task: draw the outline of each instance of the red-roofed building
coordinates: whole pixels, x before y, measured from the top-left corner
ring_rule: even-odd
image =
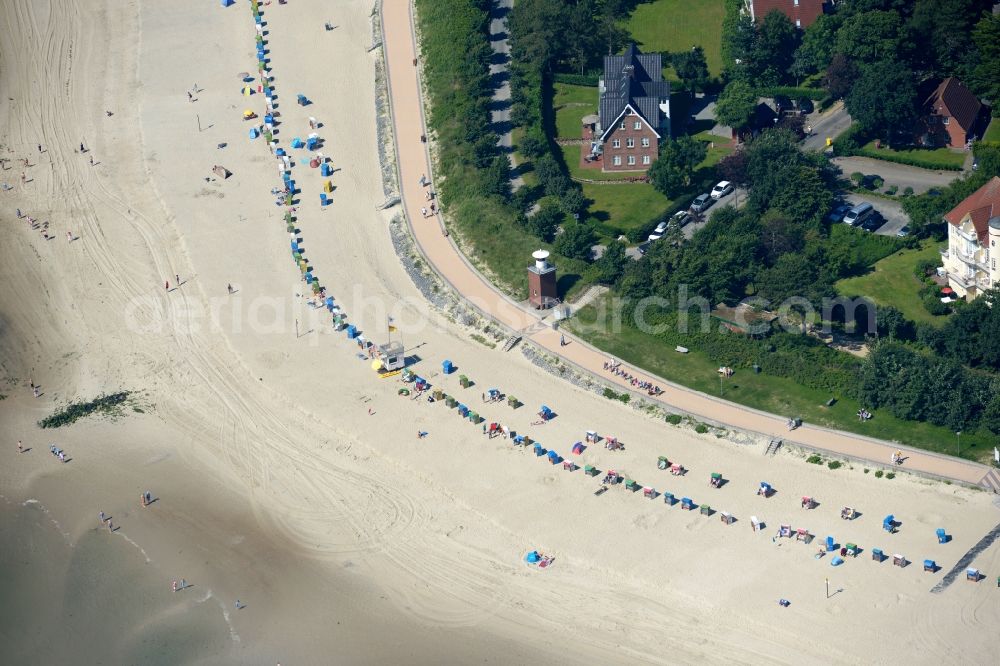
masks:
[[[754,20],[758,22],[763,20],[768,13],[777,10],[784,14],[798,27],[804,30],[818,19],[824,12],[828,0],[745,0],[747,11]]]
[[[943,218],[948,225],[949,246],[941,251],[950,286],[957,294],[970,300],[976,298],[981,292],[994,286],[1000,286],[1000,195],[1000,177],[993,177],[990,181],[960,203]]]
[[[954,77],[950,77],[943,80],[923,102],[924,115],[917,143],[929,146],[949,146],[959,148],[964,147],[968,141],[974,137],[973,133],[979,119],[983,106],[973,93]]]

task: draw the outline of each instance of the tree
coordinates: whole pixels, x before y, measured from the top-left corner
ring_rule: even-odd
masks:
[[[876,311],[876,329],[879,335],[886,336],[890,338],[899,340],[910,339],[914,338],[914,332],[913,323],[906,319],[902,312],[891,306],[879,306]]]
[[[566,257],[584,260],[590,260],[592,253],[592,246],[594,242],[594,234],[589,225],[571,222],[564,225],[562,233],[557,236],[554,245],[556,251]]]
[[[826,85],[831,96],[837,99],[842,99],[851,91],[856,75],[856,68],[849,58],[843,54],[838,53],[833,56],[826,70]]]
[[[546,142],[544,138],[533,132],[528,132],[521,140],[518,147],[520,153],[529,159],[537,158],[543,155],[546,149]]]
[[[969,35],[986,10],[991,9],[992,1],[982,0],[916,0],[912,14],[906,26],[911,41],[922,46],[914,51],[915,68],[938,77],[951,76],[967,79],[975,64],[977,50],[969,48]]]
[[[559,204],[569,217],[582,215],[587,206],[587,200],[578,186],[570,186],[565,189],[559,199]]]
[[[709,72],[704,50],[701,46],[695,46],[689,51],[679,52],[671,56],[671,63],[679,78],[686,83],[692,92],[696,92],[698,88],[703,88],[709,78]]]
[[[778,10],[772,10],[760,22],[751,52],[751,65],[756,75],[756,80],[762,85],[778,85],[786,78],[793,62],[793,56],[801,40],[800,32],[786,15]]]
[[[717,121],[738,131],[749,124],[757,105],[757,95],[748,83],[738,80],[734,80],[729,83],[719,95],[716,105],[715,113]]]
[[[910,128],[917,116],[916,99],[917,95],[913,74],[904,65],[888,61],[873,64],[863,69],[860,77],[845,100],[845,104],[853,119],[869,134],[890,141],[900,132],[904,132]]]
[[[978,50],[979,62],[974,68],[970,81],[971,88],[978,94],[996,103],[1000,102],[1000,16],[993,14],[984,16],[976,25],[972,33],[972,39]]]
[[[716,165],[716,173],[721,180],[726,180],[732,182],[736,188],[744,187],[749,183],[748,172],[747,173],[748,162],[747,151],[738,149],[721,159]]]
[[[805,30],[800,44],[793,58],[793,72],[798,76],[804,76],[825,70],[829,65],[833,56],[833,51],[836,40],[836,32],[842,20],[837,14],[823,14]]]
[[[760,219],[761,231],[761,244],[765,257],[769,263],[773,264],[784,254],[801,250],[804,244],[804,235],[802,225],[794,221],[782,211],[771,209]]]
[[[510,165],[507,156],[503,155],[497,155],[491,162],[488,167],[480,171],[483,185],[482,193],[487,196],[497,196],[503,199],[509,199],[511,194],[510,173]]]
[[[843,54],[861,65],[867,65],[897,58],[900,45],[901,20],[898,13],[890,11],[872,11],[861,13],[848,17],[837,32],[835,52]]]
[[[541,205],[539,209],[531,216],[527,218],[527,223],[532,233],[543,241],[550,242],[555,235],[559,226],[565,219],[563,211],[557,204],[547,201]]]
[[[757,275],[756,284],[759,294],[771,301],[771,307],[775,307],[783,301],[794,296],[803,296],[812,300],[818,300],[815,294],[810,293],[817,285],[818,272],[815,264],[800,254],[794,253],[787,253],[780,256],[773,267],[762,271]]]
[[[559,164],[552,155],[547,153],[535,161],[535,170],[539,183],[547,196],[561,196],[564,191],[569,187],[569,181]]]
[[[756,36],[756,30],[752,19],[747,12],[727,12],[727,16],[723,23],[722,30],[722,55],[730,69],[736,66],[745,66],[749,59]]]
[[[705,158],[707,151],[705,143],[686,135],[677,140],[671,140],[662,145],[659,156],[650,169],[648,174],[654,186],[668,197],[674,197],[690,184],[696,166]]]
[[[607,246],[601,257],[594,263],[597,270],[597,281],[606,284],[613,284],[619,280],[628,265],[628,258],[626,252],[626,247],[624,243],[618,240],[613,240]]]

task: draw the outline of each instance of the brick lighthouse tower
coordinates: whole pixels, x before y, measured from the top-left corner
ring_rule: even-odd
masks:
[[[535,260],[534,265],[528,267],[529,303],[537,309],[550,308],[558,303],[556,281],[556,267],[547,262],[550,252],[540,249],[531,254]]]

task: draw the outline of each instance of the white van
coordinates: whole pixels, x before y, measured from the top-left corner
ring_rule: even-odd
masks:
[[[874,210],[873,206],[869,203],[862,203],[852,208],[845,216],[843,221],[850,226],[859,226],[869,217],[873,214]]]

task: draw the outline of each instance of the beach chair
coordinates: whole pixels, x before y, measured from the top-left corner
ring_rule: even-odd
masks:
[[[893,566],[898,566],[902,568],[906,568],[905,567],[908,563],[904,555],[899,554],[894,554],[892,557],[892,562]]]
[[[978,569],[974,568],[968,568],[966,571],[966,580],[969,581],[978,582],[980,577],[980,573]]]
[[[609,470],[607,473],[603,482],[605,484],[613,485],[618,483],[619,479],[617,472],[613,470]]]
[[[939,544],[944,544],[948,542],[949,538],[944,529],[939,527],[936,531],[936,534]]]
[[[716,488],[720,488],[722,484],[722,474],[713,472],[710,477],[710,486]]]
[[[769,498],[773,492],[773,487],[769,483],[761,481],[758,489],[757,494],[766,497],[764,498]]]
[[[631,479],[626,479],[625,484],[625,488],[630,491],[635,492],[640,488],[639,484],[635,481]]]
[[[928,572],[935,573],[937,570],[937,566],[935,560],[925,559],[923,563],[923,571]]]
[[[859,553],[859,549],[857,545],[853,543],[846,543],[845,547],[847,555],[849,555],[856,558]]]
[[[543,448],[539,443],[534,443],[533,450],[537,458],[545,455],[545,452]]]
[[[564,460],[562,465],[564,470],[572,472],[577,469],[575,462],[571,461],[566,461]]]
[[[813,536],[807,529],[799,528],[796,531],[795,537],[796,541],[801,541],[807,544],[811,542]]]
[[[671,506],[676,503],[676,499],[674,495],[668,492],[663,492],[664,503]]]
[[[651,487],[643,487],[643,493],[644,497],[651,499],[655,499],[656,495],[655,489]]]
[[[841,518],[847,520],[853,520],[856,516],[856,512],[853,508],[847,507],[843,507],[841,511]]]
[[[681,508],[685,510],[692,510],[696,507],[693,502],[690,498],[684,497],[681,500]]]
[[[712,510],[710,506],[706,504],[700,505],[699,510],[700,514],[709,516],[712,515]]]
[[[782,524],[779,528],[778,536],[783,537],[792,538],[792,529],[790,525]]]
[[[878,562],[884,561],[885,556],[882,550],[878,548],[874,548],[872,551],[872,559]]]
[[[762,530],[762,524],[757,516],[751,516],[750,520],[752,531],[756,532]]]
[[[674,475],[683,475],[685,471],[682,465],[678,464],[679,463],[675,463],[670,466],[670,473]]]
[[[586,465],[584,469],[586,475],[593,477],[599,474],[599,470],[592,465]]]
[[[831,536],[827,536],[825,540],[825,546],[828,553],[836,549],[836,544],[835,539]]]
[[[728,525],[734,523],[735,519],[732,515],[727,512],[721,512],[720,518],[723,523]]]
[[[815,508],[816,504],[812,498],[808,496],[803,496],[801,499],[801,507],[805,509],[811,509]]]
[[[883,523],[883,529],[891,534],[896,532],[895,525],[894,516],[890,514],[884,518]]]
[[[657,466],[661,470],[666,470],[670,465],[669,460],[664,456],[659,456]]]

